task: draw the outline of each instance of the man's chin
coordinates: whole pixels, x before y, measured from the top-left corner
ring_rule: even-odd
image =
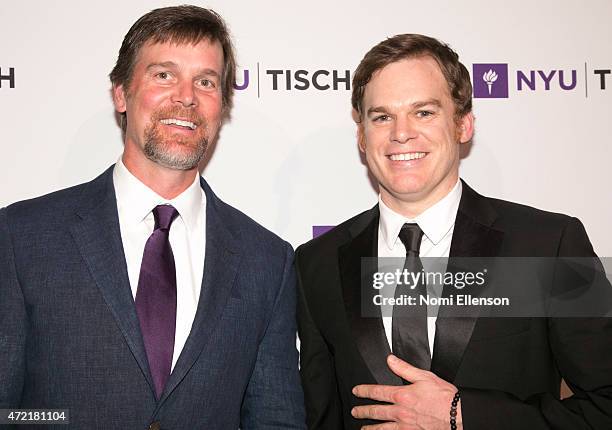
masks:
[[[392,186],[385,187],[386,191],[393,197],[397,199],[404,200],[417,200],[427,193],[427,189],[426,184],[419,180],[411,180],[404,183],[400,183],[392,184]]]
[[[203,157],[204,153],[203,151],[202,154],[193,154],[190,156],[178,156],[174,154],[147,153],[147,158],[157,164],[163,167],[174,170],[186,171],[194,169],[198,167],[199,163]]]
[[[153,144],[145,144],[144,153],[148,159],[165,168],[184,171],[191,170],[198,167],[199,163],[205,155],[207,146],[207,142],[200,146],[196,144],[184,142],[175,142],[177,143],[166,144],[162,146]]]

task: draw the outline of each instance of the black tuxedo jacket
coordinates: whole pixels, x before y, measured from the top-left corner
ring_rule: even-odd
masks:
[[[484,317],[437,318],[431,371],[461,389],[464,429],[612,429],[612,319],[544,318],[485,318]],[[362,425],[376,423],[352,418],[351,407],[374,402],[353,397],[350,389],[359,384],[382,384],[399,385],[403,382],[386,367],[386,356],[390,353],[381,318],[361,317],[360,286],[360,257],[376,256],[378,212],[377,206],[345,222],[326,234],[299,247],[296,253],[299,291],[298,323],[301,346],[301,373],[306,401],[308,426],[312,429],[359,429]],[[479,195],[464,183],[450,251],[450,257],[556,257],[595,256],[582,224],[577,219]],[[565,379],[574,393],[572,397],[560,401],[560,377]]]

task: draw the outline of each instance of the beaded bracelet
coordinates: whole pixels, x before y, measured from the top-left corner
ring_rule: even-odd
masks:
[[[458,390],[455,394],[451,404],[450,415],[450,426],[451,430],[456,430],[457,428],[456,420],[457,412],[457,408],[460,398],[460,394]]]

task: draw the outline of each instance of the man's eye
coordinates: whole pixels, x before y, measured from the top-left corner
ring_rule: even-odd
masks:
[[[417,112],[417,116],[422,118],[427,117],[429,117],[433,115],[433,112],[429,111],[422,110]]]
[[[166,80],[170,78],[170,74],[167,72],[160,72],[156,74],[157,77],[163,80]]]
[[[379,115],[373,118],[373,121],[376,122],[384,122],[389,120],[390,119],[389,115],[383,114],[385,115]]]
[[[204,79],[200,80],[200,85],[205,88],[215,88],[216,86],[214,82],[208,79]]]

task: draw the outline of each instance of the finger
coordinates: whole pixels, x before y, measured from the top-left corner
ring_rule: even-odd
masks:
[[[355,418],[362,419],[373,419],[383,421],[397,421],[397,417],[398,407],[394,405],[367,405],[363,406],[357,406],[352,409],[351,413]]]
[[[397,375],[403,379],[409,382],[416,382],[424,380],[429,380],[431,373],[424,370],[418,368],[400,359],[391,353],[387,358],[387,363],[390,369]]]
[[[362,398],[366,398],[374,400],[382,401],[390,403],[395,403],[395,395],[398,390],[406,387],[401,387],[381,385],[367,385],[359,385],[354,387],[352,391],[355,396]]]
[[[400,428],[398,423],[391,422],[387,422],[389,423],[385,423],[372,425],[361,426],[361,430],[399,430]]]

